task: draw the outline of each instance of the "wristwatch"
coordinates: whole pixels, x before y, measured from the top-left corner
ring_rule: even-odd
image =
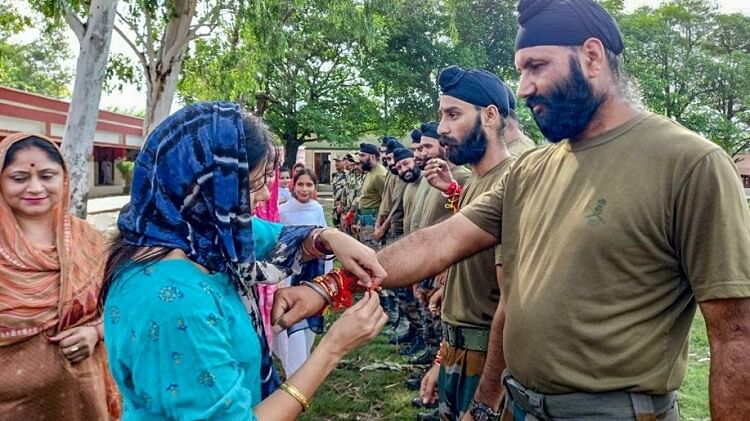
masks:
[[[479,402],[472,398],[467,411],[471,414],[475,421],[495,421],[500,419],[500,412],[495,412],[487,405],[483,403]]]

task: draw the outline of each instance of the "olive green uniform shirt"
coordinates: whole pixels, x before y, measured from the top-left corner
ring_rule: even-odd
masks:
[[[508,151],[512,157],[517,159],[523,153],[536,147],[536,146],[532,140],[525,136],[521,136],[521,137],[507,141],[506,142],[506,147]],[[501,245],[497,245],[495,249],[495,261],[496,265],[502,265],[502,252]]]
[[[422,178],[421,174],[419,179],[410,183],[406,183],[404,190],[403,199],[404,216],[403,221],[403,227],[404,235],[408,235],[411,231],[411,220],[416,201],[416,195]]]
[[[536,147],[536,146],[532,140],[525,136],[521,136],[521,137],[507,141],[506,142],[506,147],[508,151],[512,157],[517,158],[522,154],[527,151]]]
[[[495,267],[495,253],[493,249],[488,249],[454,264],[448,269],[442,308],[442,320],[456,326],[490,329],[500,296]],[[492,189],[494,185],[500,183],[514,160],[510,156],[480,177],[474,174],[466,181],[459,202],[459,210],[467,206],[484,193]]]
[[[421,228],[432,226],[453,215],[453,210],[448,206],[448,199],[443,195],[441,191],[431,186],[427,181],[425,177],[423,177],[422,183],[426,185],[423,198],[418,198],[417,207],[422,207],[417,226]],[[459,184],[463,186],[472,174],[470,170],[462,166],[455,166],[451,171],[452,176]]]
[[[460,211],[476,225],[502,241],[504,277],[502,294],[505,305],[504,353],[508,369],[523,384],[542,393],[555,394],[577,391],[598,392],[621,390],[660,394],[678,389],[683,380],[687,366],[689,332],[698,301],[734,297],[750,297],[750,215],[736,168],[728,156],[716,145],[662,116],[646,113],[596,138],[578,142],[565,141],[530,151],[521,156],[500,185]]]
[[[363,185],[362,183],[361,195],[358,201],[357,207],[360,209],[379,209],[385,186],[385,178],[387,171],[384,166],[378,164],[370,171],[365,175]]]
[[[383,222],[393,211],[393,217],[389,228],[387,232],[391,237],[403,235],[403,222],[404,218],[403,201],[403,195],[406,183],[400,179],[398,175],[395,175],[389,172],[386,177],[386,181],[385,188],[381,204],[379,210],[379,217]]]

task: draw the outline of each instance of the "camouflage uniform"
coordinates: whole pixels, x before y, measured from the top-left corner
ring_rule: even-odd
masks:
[[[342,213],[346,211],[345,203],[347,183],[347,179],[349,175],[347,171],[338,171],[333,174],[332,180],[333,196],[333,202],[334,204],[332,212],[332,219],[333,223],[336,227],[340,227]]]

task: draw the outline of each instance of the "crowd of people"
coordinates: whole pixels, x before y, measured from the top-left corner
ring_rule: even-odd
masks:
[[[515,62],[521,76],[516,94],[494,73],[452,65],[438,71],[439,122],[424,122],[402,138],[385,135],[380,145],[361,143],[358,154],[337,157],[333,177],[333,228],[329,228],[317,194],[317,176],[302,164],[278,169],[279,153],[265,124],[229,102],[198,102],[171,115],[150,133],[135,164],[130,201],[118,215],[118,236],[108,245],[97,231],[70,213],[69,168],[54,140],[30,132],[7,136],[0,145],[0,420],[35,419],[107,420],[222,419],[292,420],[309,407],[313,394],[346,354],[376,337],[387,324],[389,337],[412,362],[428,368],[406,382],[419,392],[412,404],[423,407],[422,420],[679,420],[677,392],[686,373],[689,329],[698,305],[705,319],[711,348],[710,405],[713,420],[744,420],[750,413],[750,215],[735,166],[718,146],[661,116],[641,110],[627,99],[620,59],[625,46],[615,20],[593,0],[521,0]],[[535,148],[518,120],[516,97],[525,101],[548,144]],[[324,308],[343,311],[314,347]],[[276,369],[273,354],[280,360],[283,374]]]

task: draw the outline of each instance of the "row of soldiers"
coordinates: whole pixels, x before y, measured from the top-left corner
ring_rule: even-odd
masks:
[[[336,161],[336,172],[333,177],[334,205],[333,219],[339,228],[350,233],[367,245],[377,250],[412,232],[440,223],[500,181],[516,156],[535,145],[520,131],[513,92],[494,75],[484,71],[463,69],[452,66],[443,70],[441,80],[461,79],[458,85],[442,86],[441,113],[455,112],[452,101],[495,110],[491,117],[494,130],[484,130],[482,120],[475,121],[472,130],[464,131],[450,125],[451,118],[442,118],[441,123],[425,122],[411,132],[409,148],[393,135],[384,137],[380,146],[364,143],[359,146],[358,163],[350,154]],[[499,287],[495,276],[496,252],[489,250],[459,262],[437,276],[425,279],[412,287],[384,291],[382,301],[389,314],[391,342],[400,345],[400,354],[410,356],[410,363],[431,367],[406,381],[412,390],[422,390],[412,403],[429,411],[420,414],[419,419],[456,419],[466,411],[481,373],[491,323],[499,298]],[[440,377],[440,405],[438,405],[438,377]]]

